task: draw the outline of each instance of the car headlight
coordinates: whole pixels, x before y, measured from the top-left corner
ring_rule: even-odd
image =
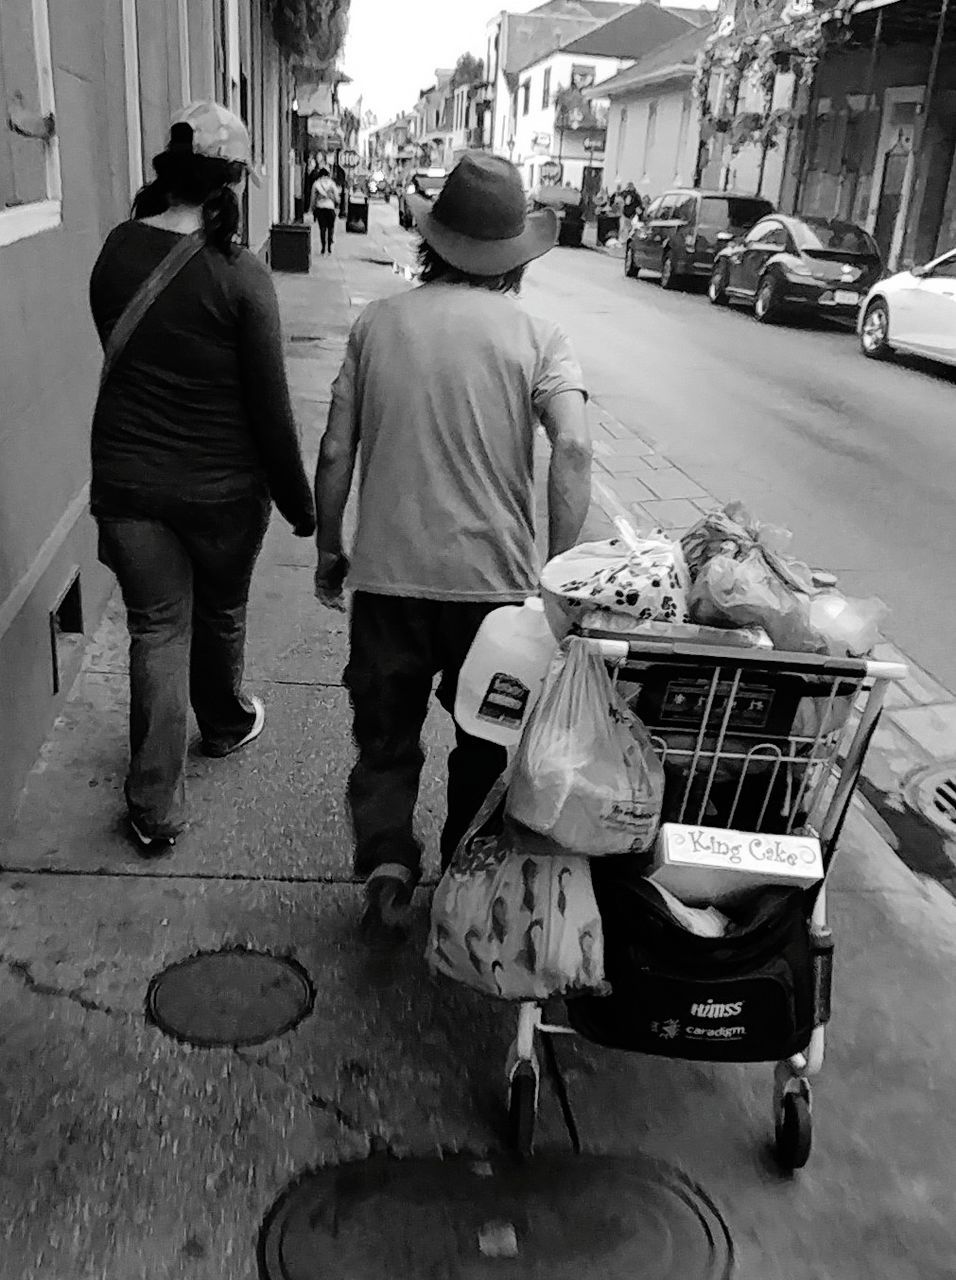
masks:
[[[798,260],[785,265],[785,270],[787,274],[805,277],[813,277],[813,270]]]

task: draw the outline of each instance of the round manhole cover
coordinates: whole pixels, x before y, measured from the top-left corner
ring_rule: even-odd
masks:
[[[260,1273],[264,1280],[380,1280],[395,1275],[463,1280],[492,1272],[503,1280],[540,1276],[553,1280],[580,1280],[581,1275],[634,1277],[643,1280],[727,1280],[733,1270],[733,1249],[727,1226],[711,1201],[676,1169],[651,1159],[555,1154],[519,1164],[503,1157],[485,1161],[463,1156],[399,1160],[376,1155],[368,1161],[322,1169],[306,1175],[279,1200],[266,1221],[260,1239]]]
[[[956,760],[917,771],[908,780],[904,788],[905,796],[910,807],[929,821],[946,836],[956,839]]]
[[[311,1011],[315,995],[307,973],[297,962],[256,951],[239,948],[197,954],[164,970],[150,982],[146,1004],[149,1020],[176,1039],[201,1047],[259,1045],[293,1028]]]

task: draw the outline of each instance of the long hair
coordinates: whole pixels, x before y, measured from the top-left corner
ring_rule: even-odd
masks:
[[[138,219],[159,215],[177,203],[200,206],[203,232],[206,242],[228,257],[235,253],[235,242],[241,219],[240,207],[233,185],[241,181],[245,167],[239,162],[197,155],[192,151],[192,127],[182,122],[172,127],[169,146],[152,160],[156,177],[139,191],[133,201],[132,217]]]
[[[417,253],[419,268],[419,278],[423,284],[438,282],[463,285],[474,288],[479,288],[494,292],[517,295],[520,291],[526,267],[524,264],[508,272],[494,276],[483,276],[464,272],[452,266],[435,251],[423,238],[419,245]]]

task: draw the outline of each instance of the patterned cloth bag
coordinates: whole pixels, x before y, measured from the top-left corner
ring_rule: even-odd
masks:
[[[552,559],[542,571],[540,581],[546,600],[569,616],[572,623],[580,622],[582,615],[597,610],[630,617],[636,622],[683,622],[688,618],[686,597],[689,581],[680,545],[659,532],[652,536],[639,536],[582,544]]]
[[[434,894],[426,959],[433,970],[484,993],[509,1000],[537,1000],[580,992],[605,993],[602,927],[586,858],[538,856],[524,850],[520,834],[500,819],[505,783],[500,783],[461,844]],[[495,829],[491,835],[485,829],[491,824]]]

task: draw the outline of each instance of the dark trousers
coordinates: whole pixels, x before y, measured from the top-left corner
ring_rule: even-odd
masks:
[[[336,217],[336,210],[327,208],[317,208],[314,212],[314,218],[319,228],[322,251],[331,251],[333,245]]]
[[[222,750],[240,741],[253,726],[255,715],[250,701],[242,695],[247,602],[252,574],[269,519],[269,500],[259,495],[217,502],[178,502],[169,504],[160,518],[98,514],[101,560],[117,575],[123,595],[130,638],[130,767],[125,790],[131,817],[150,835],[175,834],[184,819],[188,708],[192,705],[205,744]]]
[[[424,756],[420,740],[435,675],[442,675],[436,696],[448,713],[453,711],[460,669],[481,623],[496,604],[444,602],[356,593],[352,604],[350,657],[345,678],[352,702],[358,758],[350,776],[348,794],[356,841],[355,872],[364,879],[382,864],[400,864],[411,871],[416,882],[420,874],[421,850],[414,834],[413,820]],[[507,762],[506,748],[472,737],[456,726],[456,746],[448,760],[447,816],[441,839],[442,868],[446,868],[460,841]]]

